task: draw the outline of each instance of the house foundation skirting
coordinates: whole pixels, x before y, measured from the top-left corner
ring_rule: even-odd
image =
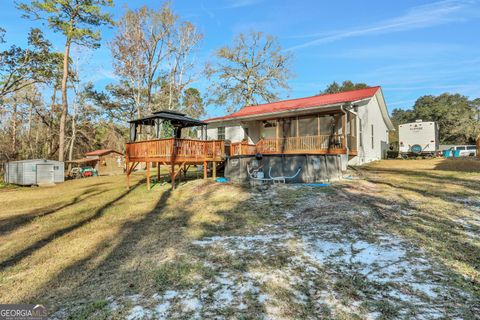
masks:
[[[322,182],[340,179],[342,175],[342,159],[340,155],[263,155],[260,160],[253,156],[247,156],[231,157],[227,159],[225,167],[225,177],[237,182],[247,182],[249,179],[247,169],[248,165],[250,169],[261,167],[264,172],[265,178],[269,177],[269,171],[270,167],[272,177],[285,176],[293,176],[301,168],[300,172],[295,178],[288,181],[295,183],[303,183]]]

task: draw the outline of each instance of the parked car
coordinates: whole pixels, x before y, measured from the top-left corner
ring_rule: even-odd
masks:
[[[455,146],[451,148],[450,149],[454,155],[455,156],[463,157],[472,156],[476,156],[477,152],[476,146],[474,145],[462,145],[458,146]],[[458,151],[457,153],[454,151]]]
[[[71,177],[75,179],[83,178],[87,177],[96,176],[98,175],[97,171],[92,167],[90,166],[86,166],[84,167],[76,167],[71,169],[70,176]]]

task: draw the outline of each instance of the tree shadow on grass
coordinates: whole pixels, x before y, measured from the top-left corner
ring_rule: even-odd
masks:
[[[0,236],[6,235],[8,233],[12,232],[33,221],[34,219],[51,215],[59,211],[82,202],[84,200],[89,197],[100,195],[106,191],[98,191],[98,188],[95,187],[90,189],[82,194],[75,197],[70,201],[56,204],[41,208],[37,208],[27,213],[16,215],[10,218],[0,219]]]
[[[107,209],[123,198],[136,188],[140,184],[137,184],[114,199],[108,202],[100,208],[95,211],[95,213],[87,218],[65,228],[60,229],[37,241],[25,248],[0,262],[0,269],[4,269],[13,266],[36,251],[42,248],[47,245],[52,241],[89,223],[99,218],[104,214]]]
[[[173,191],[169,188],[165,188],[157,201],[154,209],[142,215],[142,218],[129,220],[121,225],[121,229],[115,234],[115,244],[101,242],[87,256],[63,269],[37,291],[31,293],[29,300],[34,301],[41,299],[55,309],[63,305],[65,301],[74,302],[83,299],[87,296],[91,299],[104,299],[109,296],[119,297],[141,293],[147,295],[160,291],[154,277],[156,268],[166,259],[172,259],[176,261],[192,261],[198,258],[190,250],[192,236],[191,232],[195,231],[199,236],[215,234],[232,229],[228,227],[218,227],[217,220],[193,222],[194,218],[199,212],[191,206],[202,196],[202,201],[214,201],[217,192],[221,192],[222,185],[212,185],[207,182],[198,186],[198,194],[192,189],[193,194],[186,194],[181,203],[170,198],[176,193],[176,197],[183,191],[182,185]],[[221,219],[225,215],[235,215],[235,228],[241,228],[246,222],[235,205],[227,212],[216,211],[211,213]],[[49,292],[52,296],[44,297],[43,292]],[[158,192],[158,188],[154,188],[149,192]],[[234,217],[227,217],[222,220],[230,220]],[[102,255],[101,262],[97,260]]]
[[[447,159],[443,159],[442,161],[435,165],[434,170],[448,171],[459,172],[475,172],[480,173],[480,158],[468,157],[464,159],[462,158]]]
[[[480,248],[479,244],[469,240],[468,231],[461,227],[461,224],[451,219],[455,212],[448,216],[441,216],[426,209],[421,210],[407,201],[400,203],[386,197],[372,193],[367,193],[363,192],[360,194],[354,191],[355,186],[344,185],[337,187],[354,202],[366,205],[373,210],[377,218],[378,223],[387,224],[389,230],[397,232],[407,239],[416,243],[425,248],[437,259],[439,255],[445,260],[453,260],[464,263],[475,269],[480,265]],[[464,275],[444,263],[445,268],[458,276],[457,280],[463,280]],[[479,296],[480,294],[474,283],[469,283],[465,282],[471,292],[475,292]],[[403,190],[412,192],[412,188],[401,186],[394,186],[399,194]],[[373,183],[382,183],[374,181]],[[418,192],[414,188],[413,191]]]
[[[419,180],[423,180],[428,179],[440,185],[445,184],[450,184],[468,188],[476,192],[480,187],[480,178],[478,182],[472,179],[464,179],[457,177],[452,178],[448,176],[437,173],[433,170],[424,170],[418,171],[399,169],[392,168],[392,169],[369,167],[362,167],[359,171],[360,173],[364,172],[376,174],[390,174],[402,176]]]

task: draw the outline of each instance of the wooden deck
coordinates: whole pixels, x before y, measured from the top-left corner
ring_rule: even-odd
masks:
[[[175,179],[180,171],[186,171],[189,165],[203,164],[204,172],[204,179],[207,175],[207,167],[208,163],[213,163],[213,175],[216,176],[216,163],[224,160],[225,152],[225,146],[224,141],[216,140],[212,141],[170,138],[168,139],[162,139],[132,142],[126,144],[127,185],[130,185],[129,178],[130,175],[139,163],[145,162],[146,166],[147,180],[147,188],[150,189],[150,167],[151,163],[156,163],[158,167],[158,174],[160,171],[160,165],[170,166],[170,173],[172,180],[173,189],[175,185]]]
[[[319,135],[315,136],[305,136],[295,137],[262,139],[256,144],[248,144],[247,142],[233,143],[230,147],[230,156],[236,156],[262,154],[270,154],[274,155],[287,154],[346,154],[347,152],[344,135]],[[349,150],[349,155],[357,155],[356,147]],[[355,140],[347,136],[352,143]]]

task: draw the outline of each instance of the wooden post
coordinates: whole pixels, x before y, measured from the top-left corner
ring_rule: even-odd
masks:
[[[317,135],[319,136],[321,135],[320,122],[320,114],[317,114]]]
[[[279,150],[279,122],[280,121],[276,120],[276,142],[275,147],[277,153]]]
[[[213,160],[212,167],[213,165],[212,170],[212,175],[213,179],[216,179],[216,162],[214,161]]]
[[[160,162],[157,162],[157,182],[160,181],[161,174],[160,172],[161,166]]]
[[[175,165],[172,161],[171,170],[171,179],[172,189],[175,189]]]
[[[204,179],[208,178],[207,177],[207,163],[208,162],[204,161],[203,166],[203,171]]]
[[[299,119],[297,115],[296,120],[296,144],[295,149],[299,149],[299,143],[300,145],[299,140]]]
[[[127,149],[127,155],[125,159],[126,161],[126,175],[127,185],[127,189],[131,188],[130,187],[130,164],[128,154],[128,147]]]
[[[147,186],[147,190],[150,190],[150,164],[147,160],[146,163],[146,174]]]

